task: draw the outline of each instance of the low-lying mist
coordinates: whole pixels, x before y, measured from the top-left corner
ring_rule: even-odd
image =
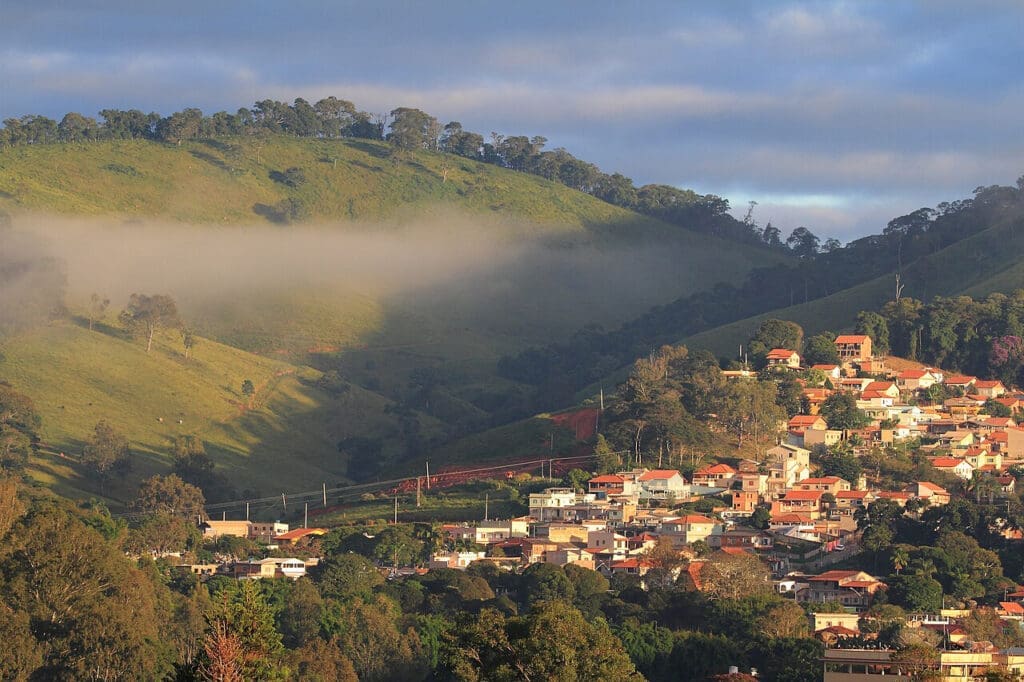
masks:
[[[82,311],[92,293],[111,298],[111,314],[122,308],[131,293],[168,294],[178,301],[187,321],[191,312],[210,321],[210,311],[249,310],[277,292],[352,292],[416,314],[438,318],[459,326],[508,333],[529,343],[546,334],[561,335],[590,322],[612,324],[686,292],[689,267],[676,247],[597,239],[584,230],[555,229],[475,216],[451,215],[437,219],[389,224],[227,227],[28,216],[17,219],[14,227],[0,233],[0,327],[15,325],[28,301],[38,309],[40,296],[56,297],[66,275],[65,301],[72,312]],[[217,329],[199,330],[216,335]]]

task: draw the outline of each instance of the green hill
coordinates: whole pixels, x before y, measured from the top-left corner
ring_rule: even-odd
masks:
[[[194,434],[203,440],[212,459],[234,489],[264,494],[317,488],[321,482],[345,481],[349,463],[337,450],[338,441],[352,436],[387,437],[396,429],[396,420],[384,411],[391,401],[353,385],[325,386],[320,372],[255,355],[201,338],[188,361],[184,358],[180,344],[170,337],[159,339],[148,355],[143,343],[123,337],[118,330],[101,325],[94,331],[68,321],[59,321],[7,340],[1,349],[0,376],[33,398],[43,421],[41,454],[31,459],[30,474],[67,496],[82,497],[101,492],[116,501],[130,499],[138,480],[155,473],[166,474],[172,464],[171,445],[176,436]],[[99,420],[106,420],[129,439],[133,453],[131,474],[102,485],[77,463],[83,446]],[[241,393],[241,383],[248,378],[258,389],[251,400]],[[437,427],[433,420],[422,419],[427,432]]]
[[[43,417],[44,452],[31,462],[31,475],[70,497],[102,494],[116,501],[128,499],[141,477],[168,471],[173,436],[197,434],[234,489],[269,494],[374,474],[338,452],[338,442],[355,438],[383,466],[399,466],[428,451],[442,467],[447,443],[460,443],[451,458],[461,461],[534,449],[538,427],[509,427],[506,438],[486,439],[487,454],[465,445],[475,432],[520,419],[530,388],[496,377],[493,364],[501,355],[596,324],[612,326],[650,307],[779,260],[781,256],[696,233],[630,212],[539,177],[433,152],[394,154],[386,144],[363,140],[318,141],[276,136],[167,145],[143,140],[15,147],[0,151],[0,209],[13,215],[14,228],[42,234],[68,268],[67,304],[72,314],[83,314],[91,292],[111,295],[110,320],[131,292],[168,294],[177,298],[186,323],[205,337],[186,363],[177,337],[166,337],[150,355],[111,326],[91,332],[68,317],[0,341],[0,377],[34,399]],[[75,459],[98,420],[105,419],[127,435],[135,452],[131,474],[104,485],[85,474]],[[260,387],[251,410],[239,390],[246,378]],[[318,253],[319,238],[329,239],[330,253]],[[165,264],[183,264],[177,274]]]
[[[1024,249],[1024,232],[1020,218],[1012,218],[990,227],[935,253],[916,260],[904,268],[902,275],[903,295],[923,300],[939,295],[950,296],[962,294],[980,297],[994,292],[1008,292],[1024,287],[1024,267],[1020,262]],[[809,335],[825,330],[839,331],[851,327],[859,310],[876,310],[895,296],[895,272],[808,303],[775,310],[691,336],[684,341],[688,346],[708,349],[722,356],[731,355],[739,345],[747,342],[764,319],[771,318],[790,320],[799,323]]]

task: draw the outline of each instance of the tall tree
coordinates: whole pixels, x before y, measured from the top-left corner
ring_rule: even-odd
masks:
[[[165,329],[181,327],[181,321],[176,304],[171,297],[159,294],[151,296],[136,293],[131,295],[128,306],[120,315],[120,320],[132,334],[145,337],[147,341],[147,352],[150,352],[155,334]]]
[[[85,465],[104,479],[114,470],[126,468],[130,463],[130,450],[127,438],[115,429],[104,419],[96,424],[92,435],[83,449],[82,461]]]
[[[27,464],[29,456],[39,441],[38,430],[41,424],[41,420],[31,399],[15,390],[10,384],[0,381],[0,469],[20,469]]]

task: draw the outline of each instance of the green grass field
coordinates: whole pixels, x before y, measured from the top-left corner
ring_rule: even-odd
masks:
[[[354,435],[386,435],[394,429],[394,420],[385,414],[386,398],[355,386],[337,397],[315,387],[318,371],[255,355],[201,338],[191,359],[185,360],[179,343],[171,335],[159,340],[148,355],[142,342],[121,337],[117,330],[93,331],[65,320],[10,339],[1,347],[0,375],[17,389],[31,396],[43,420],[43,453],[31,460],[31,475],[69,497],[82,497],[102,492],[116,502],[131,499],[137,482],[148,475],[167,473],[171,465],[170,446],[177,435],[196,434],[233,487],[262,494],[308,489],[344,479],[347,465],[335,448],[339,439]],[[133,472],[123,481],[116,478],[104,488],[76,462],[95,424],[102,418],[127,436],[133,449]],[[251,401],[240,392],[243,380],[251,380],[258,390]]]

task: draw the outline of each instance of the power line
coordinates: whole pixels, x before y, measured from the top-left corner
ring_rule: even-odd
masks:
[[[415,482],[420,476],[407,477],[329,488],[324,484],[317,489],[295,493],[286,493],[258,498],[247,498],[209,504],[202,508],[189,508],[175,511],[183,514],[192,515],[250,507],[256,509],[278,506],[283,498],[293,500],[297,503],[305,503],[326,498],[330,496],[340,501],[346,498],[397,486],[407,482]],[[451,478],[463,477],[490,472],[539,467],[549,462],[573,462],[594,459],[592,454],[550,458],[541,458],[474,468],[439,472],[430,477],[436,482]],[[114,518],[127,519],[138,519],[148,515],[152,512],[130,511],[110,515]]]

